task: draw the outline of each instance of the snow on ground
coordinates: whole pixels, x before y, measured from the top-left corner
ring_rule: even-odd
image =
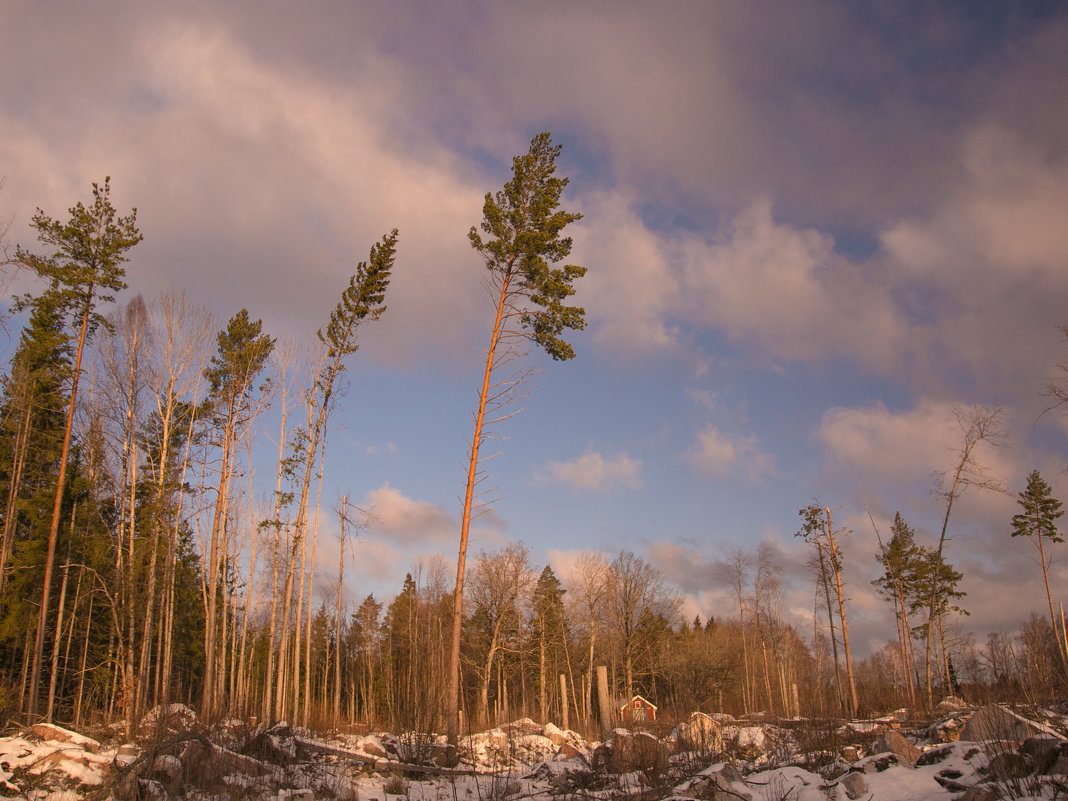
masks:
[[[460,765],[454,770],[438,767],[450,754],[439,736],[378,734],[340,735],[327,739],[281,724],[257,730],[238,720],[177,734],[183,746],[158,752],[159,738],[138,744],[102,743],[69,730],[44,725],[0,739],[0,798],[74,800],[112,791],[117,799],[182,796],[193,801],[238,797],[283,801],[309,798],[342,801],[498,801],[582,799],[604,801],[641,794],[643,801],[730,798],[735,801],[919,801],[962,798],[985,801],[996,791],[1002,798],[1047,799],[1068,797],[1068,742],[1064,741],[1065,717],[1044,713],[1045,724],[995,706],[977,712],[951,709],[952,719],[1007,718],[1043,735],[1037,747],[1050,747],[1054,756],[1036,771],[1038,759],[1003,741],[931,743],[926,734],[946,730],[936,724],[895,735],[897,753],[864,754],[866,746],[855,744],[803,755],[797,749],[799,720],[752,726],[698,714],[664,739],[617,729],[605,744],[585,740],[577,733],[523,719],[463,738]],[[720,747],[690,752],[679,730],[708,728],[716,724]],[[841,728],[838,733],[872,742],[870,730],[885,730],[898,721],[889,717]],[[183,711],[169,710],[159,718],[189,722]],[[398,764],[401,756],[420,759],[424,768]]]

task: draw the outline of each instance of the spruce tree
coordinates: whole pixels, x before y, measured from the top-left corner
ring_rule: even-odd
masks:
[[[539,709],[543,720],[548,721],[548,690],[553,681],[548,669],[551,656],[558,655],[561,644],[565,643],[566,616],[562,599],[565,592],[551,567],[545,566],[534,588],[532,602],[533,612],[532,633],[536,641],[539,670]],[[568,699],[562,698],[561,703],[566,704]]]

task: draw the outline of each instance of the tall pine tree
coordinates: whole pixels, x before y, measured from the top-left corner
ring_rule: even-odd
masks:
[[[1052,490],[1037,470],[1033,470],[1028,477],[1027,488],[1019,494],[1018,502],[1022,510],[1012,518],[1012,537],[1025,536],[1031,537],[1039,551],[1041,565],[1053,631],[1057,635],[1058,625],[1052,601],[1052,596],[1048,576],[1048,570],[1050,559],[1045,550],[1044,541],[1052,543],[1063,543],[1063,537],[1058,530],[1056,522],[1063,514],[1062,503],[1052,496]],[[1068,634],[1062,631],[1058,638],[1058,649],[1064,666],[1068,666]]]
[[[110,179],[106,177],[103,186],[93,183],[93,201],[88,207],[79,202],[69,210],[70,217],[67,222],[54,221],[39,208],[31,219],[40,242],[52,249],[50,254],[36,254],[17,248],[16,260],[48,282],[48,289],[36,299],[23,299],[28,304],[47,302],[55,305],[72,326],[77,328],[73,375],[50,522],[30,680],[27,690],[27,714],[36,716],[40,687],[46,627],[50,612],[52,574],[58,540],[66,473],[82,358],[86,344],[95,330],[106,322],[96,310],[100,304],[113,301],[114,293],[126,288],[124,264],[129,250],[142,240],[142,236],[136,225],[136,208],[124,218],[118,215],[110,200]]]

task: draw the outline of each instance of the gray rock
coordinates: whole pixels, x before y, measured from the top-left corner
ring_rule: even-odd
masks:
[[[612,761],[613,747],[607,743],[602,743],[595,748],[592,755],[593,767],[596,770],[608,769]]]
[[[850,745],[851,746],[845,746],[840,749],[840,756],[846,761],[850,763],[857,762],[860,757],[859,747]]]
[[[881,735],[871,748],[872,753],[890,752],[898,756],[903,761],[914,765],[923,752],[917,747],[911,744],[900,732],[893,730],[888,730]]]
[[[991,705],[978,710],[967,720],[960,734],[960,740],[980,742],[987,741],[1010,741],[1021,743],[1030,738],[1053,733],[1045,725],[1029,720],[1003,706]]]
[[[998,781],[1021,779],[1031,775],[1035,772],[1034,762],[1029,756],[1013,751],[1006,751],[997,754],[989,761],[988,768],[990,776]]]
[[[570,743],[564,742],[560,746],[554,757],[554,761],[566,761],[578,758],[585,762],[586,760],[585,754],[578,748]]]
[[[183,766],[179,758],[170,754],[158,754],[153,761],[153,774],[159,777],[164,777],[170,780],[177,780],[181,775]]]
[[[669,756],[665,747],[657,738],[645,732],[630,733],[621,731],[617,733],[609,764],[609,771],[616,773],[627,773],[635,771],[663,770],[668,766]]]
[[[432,763],[437,766],[448,768],[456,767],[460,761],[460,757],[458,749],[454,745],[434,743],[430,745],[430,758]]]
[[[1059,740],[1051,737],[1034,737],[1024,741],[1019,748],[1019,752],[1031,758],[1034,764],[1035,772],[1043,774],[1047,773],[1057,759],[1064,745],[1068,745],[1068,741]]]
[[[981,784],[966,789],[957,799],[957,801],[1000,801],[1001,797],[1000,791],[995,785]]]
[[[867,785],[863,773],[857,772],[852,772],[847,774],[839,779],[838,784],[845,792],[850,800],[859,798],[867,792]]]
[[[702,801],[752,801],[752,795],[748,788],[742,775],[736,768],[729,764],[723,764],[715,770],[702,778],[690,788],[689,792]]]

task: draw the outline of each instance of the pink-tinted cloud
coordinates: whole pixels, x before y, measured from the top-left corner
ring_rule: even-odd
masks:
[[[458,521],[438,505],[409,498],[388,483],[366,494],[365,505],[367,511],[367,530],[372,537],[398,543],[406,546],[447,541],[455,537],[458,530]]]
[[[623,453],[605,455],[597,451],[591,450],[574,459],[566,462],[552,461],[546,463],[535,475],[535,483],[558,483],[567,486],[575,493],[606,493],[622,489],[637,489],[642,486],[641,473],[641,461]]]
[[[748,482],[759,482],[775,473],[774,457],[763,450],[760,441],[753,435],[739,435],[723,431],[711,424],[697,433],[694,444],[682,455],[695,471],[711,479],[738,478]]]

